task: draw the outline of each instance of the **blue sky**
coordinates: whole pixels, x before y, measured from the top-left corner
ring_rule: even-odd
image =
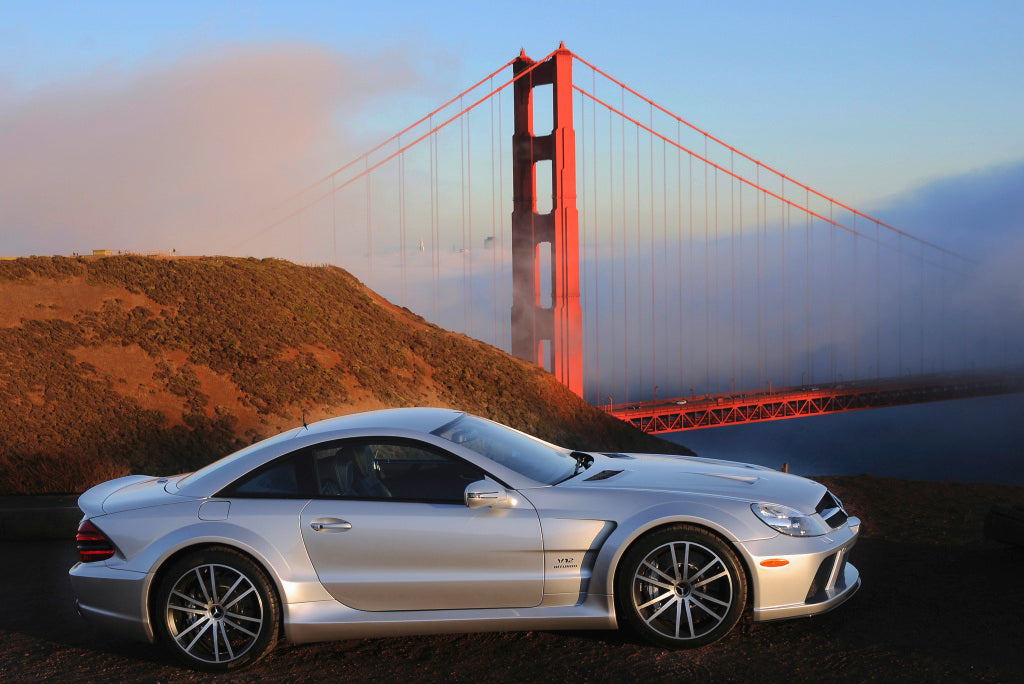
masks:
[[[554,2],[536,6],[480,2],[174,2],[66,2],[6,3],[0,36],[0,87],[16,96],[111,70],[130,71],[211,50],[240,45],[310,44],[371,61],[386,52],[400,52],[419,67],[424,104],[441,98],[514,56],[521,46],[538,58],[564,40],[569,48],[698,125],[793,174],[851,201],[868,201],[936,178],[1024,158],[1020,113],[1024,110],[1024,6],[1017,2],[900,2],[714,3],[677,1],[625,4],[618,2]]]
[[[231,61],[241,53],[250,71],[281,63],[283,73],[267,80],[266,88],[296,88],[283,94],[311,113],[294,127],[309,131],[310,140],[284,143],[262,155],[267,165],[292,166],[286,180],[298,186],[321,175],[516,55],[521,47],[538,59],[565,41],[567,47],[679,115],[751,155],[836,198],[869,211],[938,180],[1019,163],[1024,157],[1024,47],[1024,5],[1018,2],[885,2],[715,3],[674,1],[627,4],[619,2],[551,2],[536,6],[480,2],[66,2],[4,3],[0,34],[0,117],[20,123],[13,144],[30,160],[35,135],[57,155],[50,162],[76,171],[39,177],[65,189],[88,173],[98,147],[78,150],[76,111],[103,112],[118,101],[122,112],[150,103],[150,125],[158,125],[160,96],[205,70],[227,74],[218,83],[241,80]],[[12,221],[44,232],[60,217],[32,216],[26,209]],[[45,249],[0,233],[0,252]],[[119,126],[95,135],[130,148],[136,143],[118,140]],[[142,167],[129,165],[116,173],[135,178]],[[39,114],[57,112],[48,132]],[[7,168],[7,175],[22,184],[21,169]],[[164,187],[184,182],[174,176],[159,179]],[[60,145],[74,147],[68,159],[60,159]],[[213,140],[229,125],[227,111]],[[33,196],[32,188],[18,187],[19,197]],[[285,112],[265,126],[284,125]]]

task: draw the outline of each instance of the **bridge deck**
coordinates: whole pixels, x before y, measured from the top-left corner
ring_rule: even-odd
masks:
[[[648,433],[662,433],[734,424],[775,420],[891,406],[1001,394],[1024,392],[1024,371],[1017,370],[1009,372],[939,374],[909,378],[898,378],[809,386],[781,388],[762,391],[704,395],[604,406],[604,410]]]

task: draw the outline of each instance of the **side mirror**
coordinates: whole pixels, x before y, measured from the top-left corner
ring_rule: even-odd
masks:
[[[464,498],[466,506],[470,508],[478,508],[487,506],[503,508],[515,506],[515,500],[504,487],[486,477],[485,479],[470,483],[465,489]]]

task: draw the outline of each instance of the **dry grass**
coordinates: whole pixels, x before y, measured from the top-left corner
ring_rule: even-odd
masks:
[[[6,427],[0,434],[0,494],[74,493],[111,477],[132,472],[159,474],[188,471],[253,441],[300,423],[302,414],[315,418],[389,406],[432,405],[466,409],[573,448],[675,450],[679,447],[646,436],[586,404],[542,370],[470,338],[445,331],[379,298],[341,268],[304,268],[279,260],[215,258],[163,260],[124,256],[98,259],[36,258],[0,262],[0,419]]]

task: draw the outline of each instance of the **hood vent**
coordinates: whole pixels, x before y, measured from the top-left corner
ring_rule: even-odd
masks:
[[[751,485],[758,481],[760,478],[753,476],[740,475],[724,473],[704,473],[709,477],[714,477],[739,482],[746,484]]]
[[[605,480],[610,478],[622,472],[622,470],[604,470],[590,477],[585,479],[585,481],[592,481]]]
[[[604,455],[610,458],[620,459],[627,460],[635,460],[633,456],[630,456],[626,454],[618,453],[604,453]]]

